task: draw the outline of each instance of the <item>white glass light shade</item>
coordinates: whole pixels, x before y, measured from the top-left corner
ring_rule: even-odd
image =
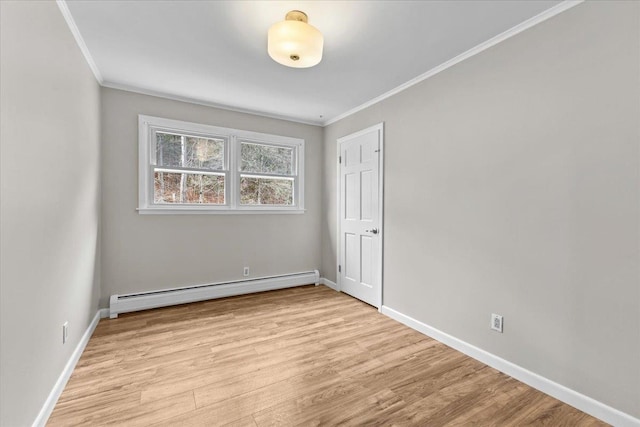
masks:
[[[311,67],[319,63],[322,59],[323,47],[323,37],[321,32],[314,27],[303,21],[290,19],[288,14],[287,20],[275,24],[268,30],[268,52],[271,58],[277,62],[283,65],[296,68],[304,68]]]

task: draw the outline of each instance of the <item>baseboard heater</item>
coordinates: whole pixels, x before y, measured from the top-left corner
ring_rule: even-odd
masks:
[[[242,280],[223,282],[162,290],[110,296],[110,317],[115,318],[122,313],[130,312],[213,299],[292,287],[310,284],[319,284],[320,280],[319,271],[312,271]]]

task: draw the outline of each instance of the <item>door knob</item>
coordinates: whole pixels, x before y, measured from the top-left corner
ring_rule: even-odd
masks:
[[[378,234],[379,230],[376,228],[372,228],[374,229],[366,230],[364,231],[367,232],[371,232],[373,234]]]

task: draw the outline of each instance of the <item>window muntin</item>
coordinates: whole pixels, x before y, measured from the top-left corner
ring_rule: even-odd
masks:
[[[139,115],[139,213],[177,213],[290,212],[299,213],[304,211],[303,180],[304,140],[300,139],[211,126]]]

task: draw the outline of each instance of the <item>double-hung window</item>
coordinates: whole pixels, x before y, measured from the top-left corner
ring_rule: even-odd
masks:
[[[140,115],[139,120],[139,204],[138,209],[140,213],[261,213],[278,212],[299,213],[304,211],[303,183],[304,140],[295,138],[211,126]]]
[[[295,147],[291,146],[268,145],[260,142],[240,140],[239,144],[240,156],[239,178],[240,184],[240,204],[244,206],[294,206],[294,195],[296,163]]]
[[[210,205],[225,205],[227,199],[226,194],[226,185],[228,181],[228,156],[226,156],[228,142],[227,138],[210,135],[200,135],[192,133],[152,129],[152,136],[155,147],[153,151],[154,160],[150,165],[150,171],[153,175],[153,204],[162,206],[191,205],[199,206]]]

